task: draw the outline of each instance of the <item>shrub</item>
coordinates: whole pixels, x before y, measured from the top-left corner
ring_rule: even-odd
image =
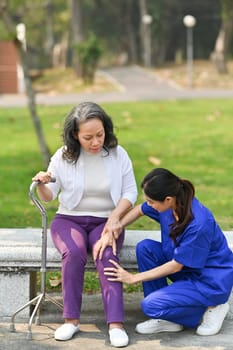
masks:
[[[100,44],[98,40],[94,34],[92,33],[91,32],[86,40],[78,44],[74,47],[78,54],[80,66],[81,74],[81,76],[86,83],[92,83],[94,79],[95,71],[96,71],[99,60],[102,54],[102,49]]]

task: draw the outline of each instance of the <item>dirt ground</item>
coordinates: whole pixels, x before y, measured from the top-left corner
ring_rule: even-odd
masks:
[[[96,92],[113,91],[118,89],[111,81],[107,79],[105,75],[99,71],[95,74],[95,76],[93,84],[84,84],[83,80],[78,77],[75,72],[72,68],[57,68],[55,69],[46,69],[42,71],[36,72],[36,74],[32,71],[33,81],[33,86],[36,92],[45,93],[53,95],[61,93],[67,94],[70,93],[91,93]]]
[[[83,93],[111,91],[117,90],[117,86],[112,81],[108,79],[103,70],[100,69],[96,74],[94,82],[92,85],[85,85],[81,79],[77,77],[77,76],[72,68],[61,68],[59,69],[48,69],[40,72],[33,80],[33,85],[36,91],[39,92],[52,94],[81,92]],[[195,60],[193,63],[193,73],[192,77],[193,83],[193,88],[200,88],[233,89],[233,60],[228,62],[227,66],[228,68],[228,74],[219,74],[211,61],[203,60]],[[153,68],[150,71],[163,79],[167,79],[182,87],[189,87],[189,77],[187,63],[185,62],[178,64],[167,64],[161,67]]]
[[[229,61],[227,64],[228,72],[227,74],[219,74],[216,69],[214,65],[211,61],[198,60],[193,62],[193,89],[197,88],[226,89],[233,89],[233,61]],[[189,77],[187,63],[180,64],[169,64],[163,67],[160,67],[154,70],[153,71],[162,78],[170,80],[183,87],[187,87],[189,82],[188,77]]]

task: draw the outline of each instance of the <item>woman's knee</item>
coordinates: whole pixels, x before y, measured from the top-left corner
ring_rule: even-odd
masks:
[[[111,266],[112,268],[112,265],[109,260],[113,260],[119,262],[119,261],[118,257],[113,254],[113,252],[112,247],[109,246],[108,248],[107,246],[103,252],[103,254],[101,260],[97,259],[97,262],[101,263],[101,265],[105,266],[103,267]]]

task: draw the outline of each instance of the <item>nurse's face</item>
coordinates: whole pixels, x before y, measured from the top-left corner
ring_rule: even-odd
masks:
[[[173,197],[168,196],[163,200],[165,201],[157,201],[150,198],[146,196],[145,197],[146,201],[148,205],[152,207],[154,209],[160,212],[163,212],[169,209],[171,209],[175,210],[175,198]]]

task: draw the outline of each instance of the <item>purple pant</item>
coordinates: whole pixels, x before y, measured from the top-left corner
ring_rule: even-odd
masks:
[[[84,275],[85,267],[87,260],[87,252],[92,250],[95,243],[100,237],[105,224],[108,219],[88,216],[72,216],[56,214],[50,226],[52,240],[55,246],[62,255],[62,284],[63,302],[64,306],[63,313],[63,318],[79,319],[81,310]],[[104,274],[104,268],[108,266],[113,266],[109,262],[109,258],[119,262],[118,258],[112,254],[112,247],[107,247],[104,252],[102,260],[96,260],[96,268],[98,272],[102,294],[103,303],[106,321],[107,323],[120,322],[124,323],[124,315],[123,296],[122,283],[118,282],[109,282]],[[124,231],[117,241],[117,255],[123,245],[124,237]]]

